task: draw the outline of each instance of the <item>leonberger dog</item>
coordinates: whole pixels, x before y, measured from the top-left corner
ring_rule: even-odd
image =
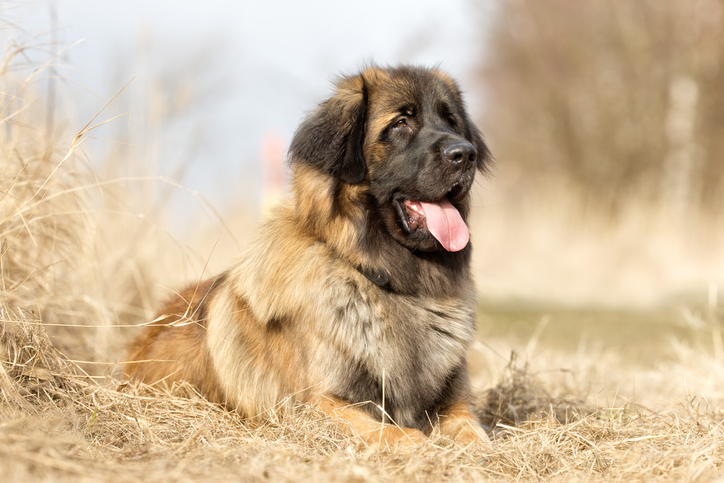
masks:
[[[458,84],[441,70],[402,66],[393,68],[370,67],[359,74],[339,78],[334,94],[309,114],[296,131],[288,152],[291,175],[290,197],[276,207],[232,268],[216,277],[188,288],[161,310],[159,318],[132,342],[125,372],[134,379],[170,386],[175,381],[189,381],[207,398],[249,417],[305,402],[332,416],[346,420],[353,431],[369,444],[421,444],[437,425],[440,433],[465,444],[489,440],[471,411],[466,352],[474,338],[476,294],[470,272],[471,246],[466,222],[470,209],[470,191],[477,171],[485,171],[491,157],[478,129],[470,122]]]

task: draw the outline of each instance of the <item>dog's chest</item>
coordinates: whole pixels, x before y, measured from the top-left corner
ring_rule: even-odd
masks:
[[[451,379],[464,365],[465,352],[472,341],[475,327],[473,306],[464,299],[442,299],[402,296],[376,289],[364,292],[353,284],[335,289],[337,295],[344,291],[344,296],[334,298],[346,302],[335,305],[330,325],[324,324],[329,341],[341,356],[335,361],[329,361],[329,375],[333,375],[332,386],[339,396],[357,402],[371,401],[382,406],[383,402],[389,407],[404,407],[413,412],[423,412],[439,403]]]

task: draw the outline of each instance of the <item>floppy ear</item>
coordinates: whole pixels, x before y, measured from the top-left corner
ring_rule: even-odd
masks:
[[[488,174],[490,166],[493,162],[493,158],[486,144],[480,131],[471,120],[466,108],[461,91],[456,81],[443,71],[436,68],[431,71],[440,78],[448,87],[461,108],[461,115],[463,119],[464,132],[465,138],[473,144],[477,151],[477,155],[476,168],[483,174]]]
[[[461,101],[463,108],[462,116],[463,120],[465,137],[473,144],[477,151],[476,168],[483,174],[488,174],[490,167],[493,162],[493,158],[491,153],[484,140],[481,132],[471,120]],[[458,96],[460,96],[459,91],[458,92]]]
[[[323,103],[304,120],[295,133],[289,149],[290,164],[303,163],[315,166],[324,171],[349,184],[356,184],[364,181],[366,166],[363,151],[365,131],[367,95],[363,77],[343,79],[339,84],[337,94]]]
[[[482,173],[488,173],[490,166],[493,162],[492,154],[484,141],[481,133],[479,129],[468,120],[469,132],[468,138],[477,150],[477,169]]]

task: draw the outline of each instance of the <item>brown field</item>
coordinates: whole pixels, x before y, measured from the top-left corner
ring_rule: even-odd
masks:
[[[48,131],[45,106],[29,80],[10,69],[0,72],[0,107],[5,125],[0,130],[0,347],[0,481],[541,481],[724,481],[724,355],[721,332],[723,314],[716,301],[716,287],[664,303],[649,294],[670,289],[670,276],[637,278],[637,272],[606,264],[617,257],[606,252],[593,268],[576,262],[597,256],[593,250],[565,254],[564,270],[525,286],[516,275],[532,269],[538,256],[519,251],[501,258],[489,253],[508,239],[508,248],[520,233],[504,224],[503,207],[489,206],[477,211],[476,266],[482,294],[527,296],[534,292],[562,305],[481,297],[478,339],[469,357],[477,397],[476,410],[494,437],[492,450],[461,446],[436,435],[423,447],[403,452],[369,448],[311,408],[301,407],[294,417],[271,413],[265,423],[249,422],[198,396],[190,386],[176,386],[169,392],[121,382],[118,365],[136,325],[152,320],[154,308],[172,289],[226,264],[221,253],[207,266],[215,239],[195,241],[196,250],[171,236],[161,211],[153,211],[168,188],[185,192],[163,179],[118,174],[125,160],[97,160],[83,150],[92,126],[114,116],[105,112],[81,131]],[[644,296],[618,299],[637,301],[636,307],[611,305],[607,296],[595,297],[619,271],[644,284]],[[246,214],[229,216],[228,226],[242,240],[248,231]],[[572,294],[589,304],[574,309],[563,294]],[[8,51],[3,66],[11,65],[17,51]],[[612,292],[628,293],[626,286],[616,285]],[[628,239],[608,245],[619,250]],[[600,278],[598,284],[586,277],[594,273]],[[671,251],[654,254],[664,260]]]

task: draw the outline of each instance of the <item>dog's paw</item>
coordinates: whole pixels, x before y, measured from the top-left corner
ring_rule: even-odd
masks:
[[[384,427],[366,434],[363,439],[370,446],[383,449],[409,449],[417,447],[428,441],[428,437],[423,433],[417,429],[407,428],[391,425],[385,425]]]
[[[474,444],[482,446],[487,448],[491,447],[491,443],[487,434],[481,426],[471,422],[465,422],[468,424],[461,424],[457,433],[453,438],[456,443],[467,446],[467,445]]]

